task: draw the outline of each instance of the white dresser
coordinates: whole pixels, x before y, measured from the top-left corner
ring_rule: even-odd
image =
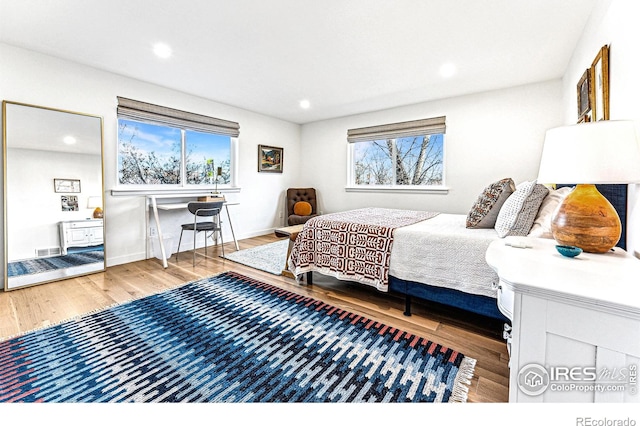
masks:
[[[498,308],[513,321],[511,329],[507,328],[505,334],[510,351],[509,402],[639,402],[638,368],[640,364],[640,261],[619,248],[605,254],[582,253],[576,258],[563,257],[555,250],[555,240],[524,238],[529,248],[514,248],[506,243],[519,242],[524,239],[508,237],[491,244],[486,254],[486,261],[499,275],[498,294]]]
[[[104,243],[104,231],[102,219],[88,219],[84,220],[64,221],[59,223],[60,238],[62,251],[63,256],[67,254],[68,248],[73,247],[86,247],[100,245]]]

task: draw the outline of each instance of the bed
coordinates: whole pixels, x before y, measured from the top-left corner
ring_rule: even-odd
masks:
[[[505,320],[497,308],[493,284],[497,282],[497,274],[484,262],[484,255],[489,244],[499,238],[494,229],[466,229],[465,224],[466,216],[462,215],[377,208],[366,208],[324,215],[305,223],[292,248],[288,269],[297,277],[313,272],[374,287],[379,291],[398,293],[405,296],[405,314],[410,315],[412,297],[438,302],[497,319]],[[400,225],[398,219],[415,218]]]
[[[524,182],[516,186],[511,179],[503,179],[487,186],[467,215],[422,211],[376,208],[366,208],[319,216],[306,223],[293,244],[288,268],[297,278],[314,272],[374,287],[380,291],[399,294],[405,297],[405,315],[411,315],[412,298],[431,301],[502,321],[509,321],[497,308],[496,295],[497,274],[485,262],[485,253],[490,243],[506,236],[530,236],[550,238],[550,217],[555,208],[572,188],[558,186],[558,190],[550,190],[533,182]],[[600,185],[599,189],[612,203],[619,213],[623,223],[626,211],[626,185]],[[624,248],[624,233],[618,245]]]

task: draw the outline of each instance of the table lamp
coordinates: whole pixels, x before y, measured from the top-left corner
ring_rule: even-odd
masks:
[[[98,196],[89,196],[88,198],[88,202],[87,207],[91,209],[92,208],[94,208],[93,217],[95,219],[103,218],[102,199],[102,197]]]
[[[617,120],[606,120],[597,122],[583,123],[550,129],[546,133],[537,182],[544,184],[576,184],[575,188],[559,206],[552,217],[551,228],[554,238],[559,244],[578,247],[589,253],[605,253],[615,246],[621,237],[621,222],[618,214],[612,205],[596,188],[594,184],[624,184],[640,182],[640,146],[633,121]]]

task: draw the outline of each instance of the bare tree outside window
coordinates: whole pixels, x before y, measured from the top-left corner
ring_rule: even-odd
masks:
[[[443,134],[433,134],[424,136],[416,136],[354,143],[353,151],[354,165],[354,184],[359,185],[366,185],[431,186],[443,184]]]
[[[204,184],[209,185],[216,183],[220,185],[230,183],[230,136],[187,130],[185,134],[186,159],[185,160],[187,183],[192,184],[200,185]],[[220,168],[221,175],[217,176],[218,168]]]
[[[124,184],[152,185],[165,184],[180,184],[181,145],[182,138],[180,129],[164,126],[127,120],[119,120],[118,143],[118,161],[119,183]]]
[[[145,185],[212,185],[216,183],[220,185],[231,183],[230,163],[231,141],[229,136],[183,129],[119,118],[118,147],[118,178],[120,184]],[[182,172],[184,166],[184,179]]]
[[[359,185],[388,185],[392,184],[393,175],[392,156],[387,147],[387,141],[373,141],[369,142],[362,142],[354,144],[355,176],[355,183]]]

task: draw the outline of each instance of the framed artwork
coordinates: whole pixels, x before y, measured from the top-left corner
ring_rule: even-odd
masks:
[[[283,148],[262,145],[258,145],[258,172],[268,172],[283,173]]]
[[[63,212],[66,211],[79,211],[78,198],[77,196],[71,195],[62,195],[61,198],[61,207]]]
[[[590,121],[591,110],[592,106],[592,92],[591,88],[592,84],[591,73],[591,68],[585,70],[577,85],[577,94],[578,116],[578,123]]]
[[[593,62],[591,67],[592,85],[592,97],[593,101],[592,110],[592,121],[609,120],[609,47],[606,45],[601,48]]]
[[[80,193],[81,191],[80,180],[76,179],[60,179],[54,178],[54,189],[56,193]]]

